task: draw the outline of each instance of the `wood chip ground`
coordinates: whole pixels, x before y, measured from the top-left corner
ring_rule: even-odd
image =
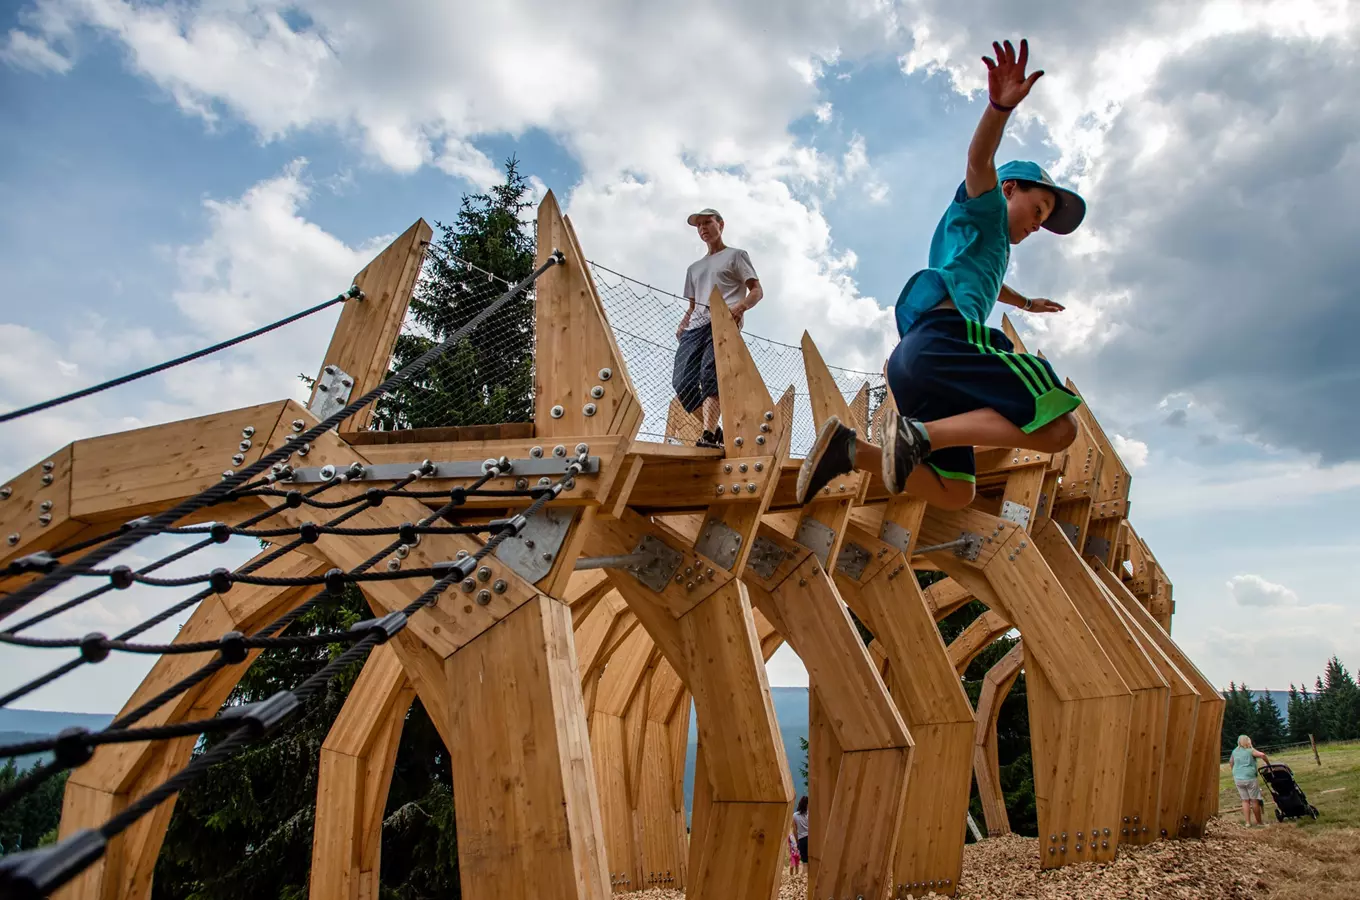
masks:
[[[1290,852],[1253,839],[1242,825],[1211,820],[1204,840],[1165,841],[1143,847],[1124,850],[1109,864],[1084,863],[1042,873],[1039,868],[1039,845],[1035,839],[1016,836],[994,838],[966,847],[959,899],[964,900],[1117,900],[1253,900],[1271,897],[1273,874],[1291,866]],[[787,873],[778,900],[807,900],[805,876]],[[628,894],[630,900],[684,900],[680,891],[653,889]]]

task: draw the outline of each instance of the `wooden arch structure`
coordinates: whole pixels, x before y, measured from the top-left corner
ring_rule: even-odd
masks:
[[[811,690],[811,878],[816,898],[901,897],[958,890],[969,788],[975,770],[993,832],[1005,826],[995,778],[994,713],[1022,666],[1027,679],[1043,867],[1112,858],[1121,843],[1198,834],[1213,806],[1222,700],[1170,637],[1171,585],[1127,521],[1129,476],[1088,410],[1077,443],[1062,455],[979,448],[979,499],[970,510],[942,513],[908,497],[887,498],[874,472],[847,474],[802,508],[793,501],[798,460],[789,458],[792,393],[774,403],[724,303],[713,303],[713,326],[727,437],[723,451],[637,441],[642,412],[575,235],[550,193],[538,211],[538,256],[565,255],[537,284],[535,420],[532,426],[373,433],[363,412],[311,444],[307,465],[466,463],[504,456],[521,465],[584,444],[594,466],[534,521],[536,541],[489,558],[482,578],[496,593],[448,592],[369,658],[322,750],[310,887],[314,899],[377,897],[383,810],[405,712],[418,695],[449,750],[455,786],[460,879],[467,898],[593,898],[654,885],[682,888],[690,898],[766,900],[775,893],[795,796],[763,664],[786,641],[808,666]],[[74,443],[10,482],[0,526],[16,535],[2,560],[54,547],[177,502],[214,484],[235,453],[248,465],[318,419],[300,403],[284,401]],[[346,307],[323,363],[351,378],[355,396],[381,383],[430,235],[418,221],[355,278],[369,299]],[[186,764],[194,739],[103,746],[67,782],[61,834],[97,825]],[[174,807],[173,798],[111,843],[104,855],[58,894],[67,900],[149,898],[155,861]],[[239,585],[200,604],[175,640],[196,641],[254,628],[303,602],[302,590]],[[315,574],[371,556],[380,539],[327,534],[269,565],[266,574]],[[250,661],[225,668],[144,720],[149,726],[215,714]],[[868,391],[845,402],[809,336],[803,347],[813,412],[868,425]],[[975,715],[958,674],[991,641],[1016,628],[1024,641],[992,674]],[[128,703],[129,710],[211,658],[210,653],[162,657]],[[475,546],[469,537],[438,534],[411,548],[407,565],[427,566]],[[395,525],[429,513],[419,501],[399,498],[356,516],[353,525]],[[692,701],[700,741],[694,807],[687,835],[682,784]],[[420,589],[403,580],[363,584],[376,614],[402,608]],[[948,647],[935,622],[974,597],[990,610]],[[470,497],[463,516],[502,516],[516,501]],[[214,520],[241,521],[268,497],[212,508]],[[912,572],[925,567],[950,576],[923,592]],[[473,477],[438,477],[430,482],[447,490]],[[876,636],[866,648],[850,611]]]

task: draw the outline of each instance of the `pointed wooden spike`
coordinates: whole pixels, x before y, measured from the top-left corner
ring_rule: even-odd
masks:
[[[869,382],[864,382],[849,405],[850,418],[849,423],[857,430],[859,434],[864,435],[868,433],[869,415]]]
[[[365,293],[363,300],[351,300],[344,304],[319,371],[333,365],[349,375],[353,381],[349,396],[356,398],[375,387],[386,377],[395,345],[432,235],[432,228],[420,218],[353,277],[353,284]],[[340,424],[342,432],[366,429],[375,408],[371,404]]]
[[[761,453],[761,447],[777,446],[788,423],[781,418],[765,386],[759,371],[720,291],[715,287],[709,299],[726,453],[732,457]],[[765,435],[764,445],[756,442],[759,435]],[[761,424],[769,425],[769,432],[761,432]],[[765,418],[766,413],[772,414],[770,420]]]
[[[551,191],[539,205],[536,266],[544,264],[555,250],[562,253],[565,261],[547,270],[535,284],[535,427],[539,437],[620,434],[634,437],[642,419],[642,409],[592,280],[586,260],[569,222],[563,216]]]
[[[1003,314],[1002,321],[1002,330],[1006,337],[1011,340],[1016,352],[1029,354],[1029,352],[1019,334],[1008,314]]]
[[[809,333],[804,332],[801,342],[809,391],[809,398],[816,427],[833,415],[837,416],[845,423],[850,423],[853,419],[850,409]]]

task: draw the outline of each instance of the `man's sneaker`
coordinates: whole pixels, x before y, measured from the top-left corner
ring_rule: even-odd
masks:
[[[724,438],[722,426],[719,424],[714,432],[714,440],[717,445],[724,446]]]
[[[837,416],[831,416],[822,425],[812,448],[802,463],[796,485],[796,500],[799,505],[804,504],[834,478],[852,471],[855,467],[856,445],[856,433],[854,429],[844,426]]]
[[[931,451],[929,441],[919,423],[896,413],[890,413],[890,420],[884,434],[882,453],[882,475],[885,486],[890,494],[900,494],[905,488],[906,480],[916,466],[922,463]]]
[[[704,448],[720,448],[722,445],[719,437],[711,431],[705,430],[696,442],[696,446]]]

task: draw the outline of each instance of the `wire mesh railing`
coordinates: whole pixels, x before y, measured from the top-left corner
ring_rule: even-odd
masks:
[[[519,304],[480,326],[466,341],[424,373],[378,403],[373,427],[383,430],[532,421],[533,408],[533,297],[528,295]],[[590,262],[594,283],[645,414],[639,435],[644,440],[692,445],[700,436],[698,422],[673,405],[672,369],[678,342],[676,330],[689,304],[686,299],[621,273],[600,263]],[[394,370],[403,358],[421,352],[476,313],[478,308],[510,284],[505,277],[433,247],[428,254],[394,354]],[[799,456],[813,444],[817,425],[811,412],[802,348],[744,331],[745,340],[771,397],[777,401],[792,386],[794,393],[791,452]],[[868,422],[887,392],[882,374],[829,365],[838,390],[852,406],[858,401]]]

